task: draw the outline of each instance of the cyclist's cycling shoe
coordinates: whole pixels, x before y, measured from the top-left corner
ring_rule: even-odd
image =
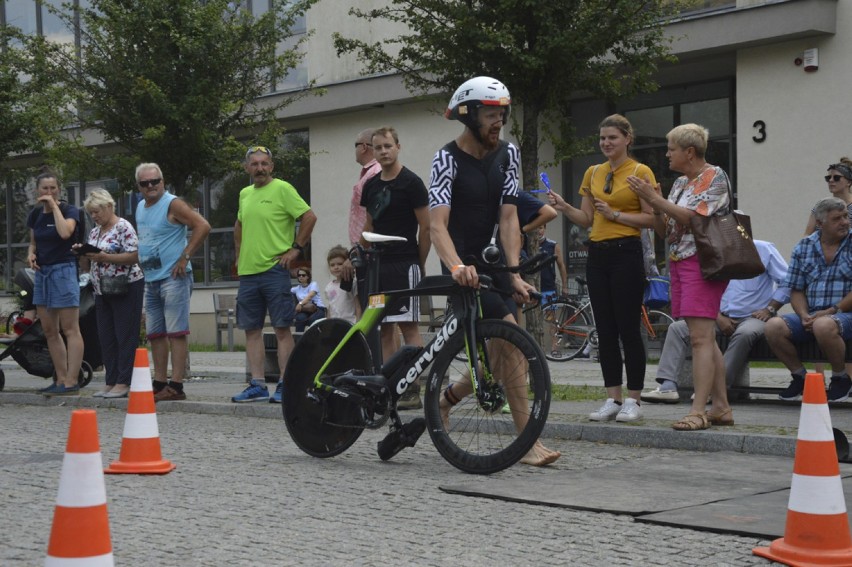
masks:
[[[426,428],[426,423],[424,418],[416,418],[405,424],[402,428],[392,431],[381,441],[377,445],[377,451],[381,460],[386,461],[390,459],[406,447],[413,447]]]

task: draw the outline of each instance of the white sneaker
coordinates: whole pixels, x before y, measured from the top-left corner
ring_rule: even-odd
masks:
[[[659,385],[655,390],[647,392],[642,392],[640,397],[642,401],[654,403],[677,403],[679,400],[679,395],[677,390],[661,391]]]
[[[622,408],[622,404],[617,404],[613,398],[608,398],[601,408],[593,412],[589,415],[589,419],[593,421],[609,421],[613,420]]]
[[[615,418],[617,422],[630,422],[638,420],[642,418],[640,405],[632,398],[627,398]]]

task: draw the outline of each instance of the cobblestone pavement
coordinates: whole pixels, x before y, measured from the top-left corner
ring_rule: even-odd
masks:
[[[672,450],[605,445],[556,439],[547,442],[565,454],[555,466],[543,470],[519,465],[487,478],[461,474],[441,459],[426,437],[387,463],[377,460],[374,446],[383,433],[366,432],[347,453],[327,461],[306,456],[292,444],[281,420],[174,412],[157,415],[164,457],[179,466],[166,476],[106,475],[106,484],[112,541],[117,566],[374,566],[402,565],[423,566],[563,565],[580,566],[727,566],[770,565],[751,554],[752,547],[769,543],[756,539],[641,524],[629,517],[450,495],[439,490],[439,485],[517,479],[546,483],[563,472],[654,458]],[[38,565],[44,561],[72,407],[4,404],[0,408],[0,500],[3,512],[0,522],[0,565]],[[118,457],[125,415],[121,408],[97,409],[104,465]],[[83,525],[73,537],[86,537]]]

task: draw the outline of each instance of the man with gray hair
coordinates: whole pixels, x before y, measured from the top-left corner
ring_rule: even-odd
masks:
[[[151,347],[154,366],[154,401],[177,401],[186,399],[183,387],[188,355],[189,307],[193,281],[190,257],[201,247],[211,228],[208,222],[184,201],[166,192],[162,171],[156,163],[143,163],[136,167],[136,182],[144,200],[137,205],[136,216],[138,231],[138,262],[144,273],[146,322],[147,337]],[[172,379],[166,382],[170,350],[172,365]],[[188,230],[192,235],[187,239]]]
[[[787,389],[778,396],[781,400],[796,401],[801,399],[806,371],[798,355],[795,344],[815,339],[833,369],[828,394],[828,402],[838,402],[847,400],[852,389],[852,382],[845,368],[846,340],[852,339],[852,305],[852,245],[849,235],[850,223],[846,202],[838,198],[831,197],[820,200],[813,210],[817,228],[814,233],[802,239],[794,248],[784,286],[791,289],[790,303],[795,313],[771,319],[765,325],[766,339],[775,355],[791,372],[792,380]]]
[[[245,333],[247,354],[251,379],[245,390],[231,398],[234,403],[266,401],[270,403],[282,403],[284,372],[295,342],[290,330],[295,316],[295,304],[290,290],[291,286],[290,270],[294,268],[309,242],[317,217],[291,184],[273,176],[274,162],[271,150],[263,146],[251,146],[245,154],[244,167],[253,184],[242,189],[239,196],[239,205],[234,232],[234,239],[238,273],[240,281],[237,299],[237,324]],[[264,357],[265,353],[262,331],[267,313],[275,333],[279,371],[279,379],[274,394],[270,397],[265,381]]]

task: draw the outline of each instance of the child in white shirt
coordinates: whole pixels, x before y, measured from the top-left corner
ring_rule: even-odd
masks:
[[[328,267],[333,279],[325,288],[326,303],[328,310],[327,317],[332,318],[338,318],[346,320],[354,324],[361,315],[361,308],[357,298],[357,285],[354,278],[348,282],[341,282],[342,267],[348,258],[348,251],[342,246],[338,245],[330,249],[327,256]],[[349,286],[348,290],[342,289]]]

